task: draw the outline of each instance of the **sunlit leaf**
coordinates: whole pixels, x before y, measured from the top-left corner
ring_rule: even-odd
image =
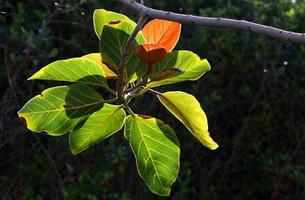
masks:
[[[72,153],[76,154],[103,140],[121,129],[124,123],[126,117],[125,112],[121,106],[117,105],[111,105],[105,103],[101,109],[95,112],[82,122],[76,127],[71,131],[69,138],[69,142]]]
[[[108,66],[103,63],[102,62],[102,58],[100,53],[89,53],[91,54],[87,54],[81,57],[87,58],[93,61],[100,66],[103,70],[105,74],[105,78],[108,79],[113,79],[117,78],[117,74],[110,69],[109,68]]]
[[[178,175],[180,163],[179,161],[180,151],[179,143],[172,129],[166,124],[156,118],[142,117],[139,115],[133,116],[128,116],[126,120],[125,131],[125,136],[129,142],[137,162],[137,166],[138,172],[141,177],[146,183],[148,187],[152,192],[162,196],[169,196],[172,185]]]
[[[87,58],[70,58],[72,59],[61,60],[53,62],[46,66],[41,69],[28,79],[33,80],[37,79],[42,80],[48,80],[59,81],[74,82],[88,84],[88,85],[103,86],[107,85],[105,78],[105,74],[102,68],[95,62]]]
[[[165,49],[157,45],[151,44],[142,44],[144,45],[140,45],[135,48],[135,53],[142,61],[150,66],[153,64],[157,63],[164,59],[166,55],[166,53]]]
[[[163,47],[166,51],[167,52],[171,52],[175,46],[179,39],[181,30],[181,24],[171,21],[160,19],[155,19],[146,24],[142,31],[145,38],[148,44],[154,44]]]
[[[100,109],[102,105],[103,98],[94,90],[88,86],[79,84],[75,84],[68,86],[63,86],[55,87],[44,90],[41,94],[36,96],[26,103],[22,109],[17,113],[20,119],[27,127],[29,129],[34,132],[46,132],[50,135],[55,135],[53,136],[61,135],[71,130],[75,126],[82,120],[92,113]]]
[[[130,35],[134,30],[135,26],[129,23],[125,22],[117,22],[119,23],[105,25],[103,30],[101,39],[100,44],[100,50],[103,57],[103,62],[112,67],[116,72],[120,63],[123,50],[128,39]],[[131,76],[138,77],[142,76],[145,72],[146,68],[144,63],[136,56],[134,52],[134,48],[140,44],[144,43],[145,41],[140,31],[135,40],[132,47],[132,51],[130,51],[126,68],[129,80],[133,77]]]
[[[178,91],[174,91],[172,92],[168,92],[158,95],[159,99],[162,103],[176,118],[180,120],[193,135],[205,146],[213,150],[219,147],[213,140],[210,136],[208,129],[208,123],[207,118],[199,103],[194,96],[191,95],[184,92]]]
[[[206,59],[200,59],[200,57],[192,52],[190,51],[181,50],[177,51],[174,51],[168,54],[167,55],[165,59],[163,59],[160,63],[154,64],[153,69],[156,72],[161,71],[164,69],[168,68],[177,67],[185,72],[177,76],[158,81],[154,81],[149,84],[150,87],[154,87],[162,85],[171,84],[189,80],[193,81],[198,79],[204,74],[208,71],[210,70],[210,65]]]
[[[103,30],[104,26],[111,22],[111,23],[115,23],[119,21],[125,21],[133,25],[134,26],[136,25],[135,22],[130,19],[126,16],[118,13],[109,11],[102,9],[96,9],[94,12],[93,16],[93,20],[94,28],[96,35],[97,35],[99,39]]]

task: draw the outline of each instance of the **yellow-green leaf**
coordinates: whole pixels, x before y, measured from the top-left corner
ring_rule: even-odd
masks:
[[[27,127],[29,129],[34,132],[46,132],[50,135],[56,136],[61,135],[69,131],[76,126],[79,122],[92,113],[100,109],[101,108],[103,99],[95,90],[88,86],[79,84],[74,84],[67,86],[62,86],[54,87],[44,90],[41,94],[34,97],[26,103],[22,109],[17,113],[20,119]]]
[[[102,9],[96,9],[94,12],[93,16],[93,20],[94,28],[95,32],[99,39],[101,36],[101,34],[105,25],[106,25],[110,22],[114,22],[113,23],[120,21],[125,21],[135,26],[136,24],[135,22],[130,19],[126,16],[119,13],[109,11]]]
[[[171,92],[161,93],[157,96],[162,103],[177,119],[181,121],[192,134],[205,146],[213,150],[218,148],[218,143],[214,142],[210,135],[208,131],[208,123],[207,118],[199,103],[194,96],[191,95],[184,92],[178,91],[173,91]]]
[[[28,79],[33,80],[37,79],[42,80],[46,80],[61,81],[81,83],[89,85],[100,86],[106,86],[107,84],[104,71],[98,64],[90,59],[81,57],[82,58],[72,58],[63,60],[59,60],[51,63],[41,69]]]
[[[93,145],[98,143],[121,129],[124,123],[126,115],[124,110],[122,106],[116,105],[112,105],[105,103],[101,109],[97,111],[92,114],[71,131],[69,138],[69,142],[71,150],[73,154],[77,154]]]
[[[159,63],[154,65],[153,68],[154,72],[157,72],[165,69],[168,68],[176,67],[184,71],[183,73],[174,77],[169,77],[165,79],[153,81],[149,84],[149,87],[155,87],[163,85],[176,83],[184,81],[194,81],[198,79],[204,74],[208,71],[210,70],[210,65],[206,59],[202,59],[197,55],[190,51],[180,50],[178,51],[174,51],[168,54],[167,54],[166,58]]]
[[[105,74],[105,78],[108,79],[115,79],[117,78],[117,74],[110,69],[109,68],[108,66],[103,63],[102,62],[102,57],[100,53],[89,53],[91,54],[87,54],[81,57],[87,58],[93,61],[100,66],[103,70]]]
[[[125,131],[125,136],[129,142],[135,157],[137,166],[138,172],[141,177],[146,183],[148,187],[152,192],[162,196],[169,196],[171,190],[171,186],[177,178],[179,171],[180,161],[179,163],[180,149],[178,139],[171,128],[160,120],[150,117],[145,117],[138,115],[133,116],[128,116],[126,120]]]

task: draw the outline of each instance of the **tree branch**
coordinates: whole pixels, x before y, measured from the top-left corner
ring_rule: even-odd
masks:
[[[284,30],[272,27],[243,20],[237,20],[224,18],[202,17],[190,15],[185,15],[166,11],[154,9],[145,6],[139,3],[134,0],[117,0],[122,3],[128,7],[138,12],[145,12],[150,17],[170,20],[186,24],[192,24],[206,26],[226,28],[230,28],[252,32],[261,34],[286,41],[298,43],[305,43],[305,33],[298,33]]]

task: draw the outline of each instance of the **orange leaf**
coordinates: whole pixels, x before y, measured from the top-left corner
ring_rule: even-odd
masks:
[[[155,19],[146,24],[142,31],[145,38],[148,44],[153,44],[158,45],[164,48],[166,51],[168,53],[172,51],[179,39],[181,30],[181,24],[176,22],[165,20],[157,19]]]
[[[165,49],[157,45],[153,44],[144,44],[136,47],[135,52],[136,55],[145,63],[149,65],[151,65],[159,62],[165,58],[166,54],[166,53]]]

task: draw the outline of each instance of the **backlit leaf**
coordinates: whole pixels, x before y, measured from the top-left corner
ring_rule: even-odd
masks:
[[[91,54],[87,54],[81,57],[87,58],[93,61],[100,66],[103,70],[105,74],[105,78],[108,79],[113,79],[117,78],[117,74],[110,69],[109,68],[108,66],[103,63],[102,62],[102,58],[100,53],[89,53]]]
[[[104,27],[100,43],[100,50],[103,57],[103,62],[112,67],[116,71],[117,71],[120,63],[123,50],[128,39],[130,35],[133,31],[135,27],[134,25],[126,22],[121,22],[114,24],[109,24]],[[135,40],[133,44],[132,49],[129,54],[128,60],[126,68],[129,80],[134,76],[133,78],[142,76],[145,72],[146,68],[144,63],[135,55],[134,50],[135,47],[145,42],[145,41],[140,31]]]
[[[153,68],[154,72],[157,72],[167,68],[172,68],[173,66],[178,68],[184,71],[182,74],[177,76],[158,81],[154,81],[149,84],[150,87],[154,87],[162,85],[171,84],[189,80],[193,81],[198,79],[204,74],[208,71],[210,70],[210,66],[207,60],[205,59],[200,59],[200,57],[192,52],[190,51],[181,50],[177,51],[174,51],[168,54],[167,55],[165,59],[163,59],[160,63],[154,64]]]
[[[71,130],[75,126],[82,120],[92,113],[100,109],[102,105],[103,98],[94,90],[88,86],[79,84],[75,84],[68,86],[64,86],[54,87],[44,90],[41,94],[36,96],[26,103],[22,109],[18,113],[18,115],[21,120],[27,127],[29,129],[34,132],[46,132],[50,135],[56,136],[61,135]]]
[[[162,196],[169,196],[172,184],[173,184],[179,172],[180,161],[179,163],[180,150],[179,143],[172,129],[166,124],[156,118],[142,117],[139,115],[133,116],[128,116],[126,120],[125,131],[125,136],[129,142],[136,159],[138,172],[141,177],[146,183],[148,187],[152,192]]]
[[[181,30],[181,24],[176,22],[160,19],[155,19],[146,24],[142,31],[145,38],[148,44],[154,44],[162,47],[165,48],[166,52],[171,52],[175,46],[179,39]]]
[[[99,39],[101,35],[103,30],[104,26],[111,22],[111,23],[115,23],[119,21],[125,21],[133,25],[134,27],[137,24],[126,16],[118,13],[109,11],[102,9],[96,9],[94,12],[93,16],[93,20],[94,28],[96,35],[97,35]]]
[[[106,102],[101,109],[95,112],[82,122],[81,122],[79,126],[75,127],[71,132],[69,138],[69,142],[72,153],[76,154],[103,140],[121,129],[124,123],[126,117],[125,112],[122,107],[122,106],[106,104]]]
[[[142,44],[144,45],[140,45],[135,48],[135,53],[142,61],[143,62],[149,65],[151,65],[157,63],[161,61],[165,58],[166,54],[166,53],[165,49],[157,45],[151,44]]]
[[[70,58],[72,59],[61,60],[53,62],[46,66],[41,69],[28,79],[33,80],[37,79],[42,80],[46,80],[61,81],[72,82],[83,83],[88,85],[103,86],[107,85],[105,78],[105,74],[102,68],[95,62],[90,59],[86,58]]]
[[[193,135],[205,146],[213,150],[219,147],[213,140],[210,136],[208,129],[208,123],[207,118],[199,103],[194,96],[191,95],[184,92],[178,91],[174,91],[172,92],[168,92],[158,95],[159,99],[162,103],[176,118],[180,120]]]

